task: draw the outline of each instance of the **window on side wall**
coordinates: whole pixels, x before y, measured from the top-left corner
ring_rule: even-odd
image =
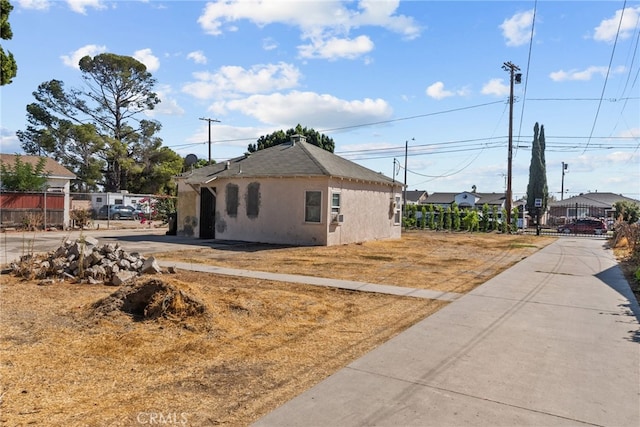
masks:
[[[321,215],[322,195],[321,191],[305,191],[305,222],[320,223],[321,221]]]
[[[395,204],[394,223],[396,224],[400,224],[401,220],[401,208],[400,210],[401,203],[400,205],[401,199],[398,195],[395,198]]]
[[[336,215],[340,213],[340,209],[341,203],[340,193],[332,193],[332,201],[331,210],[332,214],[336,214]]]
[[[97,203],[102,203],[102,197],[97,197],[96,200]]]
[[[226,189],[226,210],[228,215],[232,217],[236,217],[238,212],[238,201],[239,189],[238,185],[232,184],[227,184]]]

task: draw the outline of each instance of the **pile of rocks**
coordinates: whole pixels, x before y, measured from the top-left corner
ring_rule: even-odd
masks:
[[[28,256],[23,256],[19,262],[10,264],[10,270],[17,275],[47,281],[52,283],[56,280],[70,279],[81,283],[100,284],[119,286],[142,274],[156,274],[162,272],[155,258],[153,257],[146,258],[135,252],[130,253],[125,250],[117,243],[109,243],[100,246],[97,239],[88,236],[74,241],[69,240],[65,242],[57,249],[42,257]]]

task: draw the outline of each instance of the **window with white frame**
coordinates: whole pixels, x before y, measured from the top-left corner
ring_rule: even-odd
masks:
[[[395,199],[395,203],[394,210],[395,208],[394,219],[394,223],[396,224],[400,224],[401,220],[401,210],[400,206],[401,206],[400,202],[401,200],[400,196],[396,196]]]
[[[305,191],[305,222],[321,223],[322,192],[321,191]]]
[[[340,213],[341,201],[341,194],[339,193],[334,193],[336,192],[332,193],[331,208],[331,213],[336,215]]]

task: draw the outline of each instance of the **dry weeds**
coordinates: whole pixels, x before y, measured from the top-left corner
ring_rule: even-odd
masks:
[[[155,254],[157,259],[209,264],[224,267],[292,274],[301,274],[305,275],[450,292],[465,293],[551,242],[556,238],[530,235],[505,235],[493,233],[445,233],[412,231],[404,233],[402,239],[374,241],[360,244],[325,247],[270,248],[249,252],[243,250],[203,248],[172,253]]]
[[[247,425],[446,304],[438,301],[312,287],[254,279],[227,277],[180,271],[176,275],[155,277],[162,280],[170,295],[182,294],[179,307],[186,301],[197,301],[202,307],[189,316],[162,315],[149,318],[115,309],[97,309],[117,290],[113,287],[58,283],[47,287],[3,275],[0,284],[0,326],[2,333],[0,344],[0,423],[7,425],[136,425],[162,419],[186,425]],[[465,292],[554,239],[526,236],[408,233],[400,240],[327,248],[294,248],[265,250],[250,253],[206,250],[172,254],[173,258],[244,268],[315,275],[451,291]]]

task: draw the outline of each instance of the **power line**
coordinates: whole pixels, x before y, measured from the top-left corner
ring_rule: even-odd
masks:
[[[595,130],[595,128],[597,121],[604,96],[610,72],[618,39],[620,30],[622,24],[627,1],[624,0],[623,7],[621,12],[617,30],[610,57],[609,64],[607,68],[607,72],[605,77],[603,86],[601,94],[601,99],[598,105],[591,130],[591,135]],[[585,147],[583,153],[586,152],[590,142],[590,137]]]

